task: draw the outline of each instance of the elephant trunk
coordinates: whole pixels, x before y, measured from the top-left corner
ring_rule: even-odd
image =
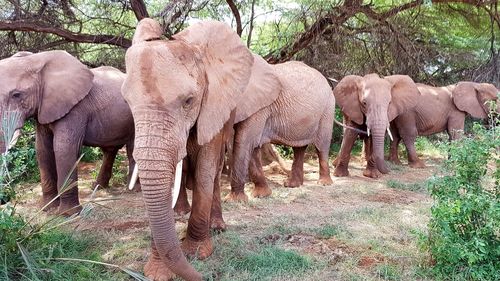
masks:
[[[142,192],[149,218],[153,238],[156,249],[161,258],[167,265],[170,270],[185,280],[201,280],[201,274],[196,271],[187,260],[182,252],[178,238],[175,229],[174,213],[172,209],[172,194],[171,189],[174,179],[175,167],[178,160],[177,147],[171,145],[173,140],[174,134],[169,134],[164,122],[152,121],[151,119],[135,115],[136,131],[134,157],[138,166],[142,189]],[[153,117],[152,113],[149,117]]]
[[[384,141],[387,123],[384,125],[375,126],[372,131],[372,145],[373,149],[372,154],[374,158],[374,160],[377,166],[377,168],[381,173],[386,174],[390,171],[385,162],[384,157]]]

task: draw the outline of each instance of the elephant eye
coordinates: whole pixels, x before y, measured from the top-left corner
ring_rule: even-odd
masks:
[[[184,102],[184,108],[186,108],[192,105],[194,98],[192,97],[188,97]]]
[[[12,91],[11,93],[11,97],[17,99],[21,97],[22,93],[19,91]]]

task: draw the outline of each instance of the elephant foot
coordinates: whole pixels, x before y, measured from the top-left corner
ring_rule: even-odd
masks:
[[[232,191],[224,197],[224,202],[247,202],[248,200],[248,196],[243,192],[234,192]]]
[[[402,163],[399,159],[398,157],[394,157],[390,156],[386,159],[389,161],[397,165],[402,165]]]
[[[49,202],[56,196],[47,196],[43,195],[43,196],[39,203],[39,207],[42,208],[45,206],[47,206],[42,210],[48,212],[52,212],[56,210],[59,206],[60,202],[59,198],[55,199],[54,201],[49,204]]]
[[[363,171],[363,175],[366,177],[377,179],[378,178],[382,175],[378,169],[372,168],[367,168]]]
[[[92,186],[92,189],[94,189],[98,186],[99,188],[104,189],[109,188],[109,181],[106,183],[98,180],[94,182],[93,182],[91,186]]]
[[[175,214],[179,216],[183,216],[191,212],[191,208],[189,204],[189,202],[182,202],[179,200],[178,200],[175,205],[174,210]]]
[[[252,191],[252,196],[256,198],[259,198],[268,197],[272,194],[272,190],[271,189],[268,185],[262,186],[258,186],[256,185]]]
[[[325,186],[332,185],[333,183],[333,181],[330,176],[326,176],[324,177],[320,177],[320,178],[317,183],[319,185]]]
[[[149,258],[145,266],[144,267],[144,275],[151,280],[156,281],[165,281],[172,280],[175,276],[175,275],[166,265],[161,259],[159,256],[152,254]]]
[[[300,187],[302,185],[303,181],[299,180],[301,179],[293,178],[288,178],[283,184],[285,187],[292,188]]]
[[[67,217],[80,213],[82,209],[82,206],[78,204],[71,204],[65,203],[61,200],[59,207],[56,212],[57,215],[61,215]]]
[[[182,242],[181,247],[184,253],[189,257],[195,257],[201,260],[208,258],[212,253],[213,252],[213,248],[212,239],[209,237],[201,241],[198,241],[192,240],[188,237],[186,237]]]
[[[227,227],[223,219],[221,218],[212,218],[211,220],[210,227],[213,231],[214,230],[218,232],[222,232],[225,231]]]
[[[348,167],[345,167],[337,166],[334,171],[334,173],[333,173],[335,177],[345,177],[349,176],[349,172],[347,168]]]
[[[412,168],[425,168],[426,166],[424,162],[422,160],[418,159],[417,161],[413,161],[409,162],[409,166]]]

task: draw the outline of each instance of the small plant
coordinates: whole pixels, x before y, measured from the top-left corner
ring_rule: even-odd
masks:
[[[498,280],[500,273],[500,139],[500,131],[494,125],[490,130],[486,130],[476,123],[473,127],[474,135],[466,137],[449,145],[449,158],[445,163],[446,171],[443,176],[434,178],[429,184],[429,190],[435,202],[431,210],[431,219],[429,223],[429,232],[426,238],[426,246],[430,252],[434,263],[434,272],[439,278],[446,279],[481,280]],[[498,119],[494,119],[492,124],[497,124]]]
[[[83,146],[81,151],[83,155],[82,162],[91,163],[93,163],[101,159],[102,159],[102,150],[98,147],[93,147]]]
[[[387,182],[387,186],[390,188],[396,189],[407,190],[417,192],[424,191],[426,190],[426,186],[425,182],[415,183],[403,183],[398,180],[389,179]]]
[[[327,239],[337,236],[343,232],[345,232],[345,229],[337,225],[333,225],[327,224],[315,229],[314,230],[314,231],[319,238],[323,239]]]

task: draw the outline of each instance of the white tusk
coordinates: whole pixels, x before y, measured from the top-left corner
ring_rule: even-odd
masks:
[[[370,135],[370,130],[371,129],[367,128],[367,132],[368,138]]]
[[[181,184],[182,176],[182,170],[183,160],[179,161],[176,167],[174,183],[172,195],[172,208],[174,208],[175,204],[176,203],[180,193]]]
[[[129,186],[129,190],[132,190],[134,187],[137,181],[138,177],[138,167],[137,163],[135,163],[132,175],[130,181]]]
[[[21,133],[20,129],[16,129],[18,130],[15,130],[11,140],[7,148],[7,151],[11,149],[17,142],[21,134]]]
[[[387,131],[389,136],[391,140],[392,141],[393,141],[393,137],[389,128],[388,126]]]

